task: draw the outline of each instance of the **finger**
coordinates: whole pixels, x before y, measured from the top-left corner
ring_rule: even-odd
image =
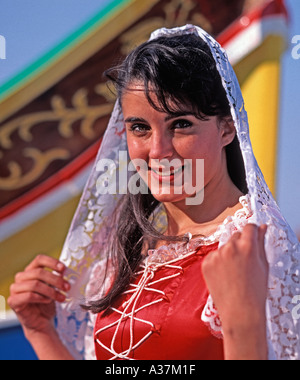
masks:
[[[26,267],[25,271],[29,271],[38,268],[48,268],[59,273],[63,273],[65,269],[65,265],[63,263],[56,259],[52,257],[44,255],[39,255]]]
[[[257,241],[258,237],[258,232],[259,228],[257,225],[250,223],[245,226],[242,233],[243,238],[247,239],[247,240],[251,239],[249,240]]]
[[[241,232],[237,231],[238,232],[234,232],[230,239],[231,242],[233,242],[237,241],[241,238],[242,234]]]
[[[266,234],[268,229],[268,226],[266,225],[262,225],[259,227],[258,234],[258,238],[261,243],[264,243]]]
[[[261,254],[261,256],[267,263],[267,260],[265,248],[265,239],[268,227],[267,225],[263,225],[259,227],[258,236],[259,234],[259,250]]]
[[[49,304],[54,301],[50,299],[36,293],[31,292],[33,293],[28,292],[30,293],[17,294],[10,296],[7,301],[11,309],[15,311],[19,311],[29,304]]]
[[[204,259],[201,268],[202,272],[204,276],[205,278],[206,276],[206,274],[210,272],[212,270],[214,270],[214,263],[215,259],[219,256],[219,250],[214,250],[216,251],[211,251]]]
[[[56,274],[54,274],[42,268],[38,268],[30,271],[27,271],[16,274],[15,279],[15,283],[22,283],[28,281],[37,280],[45,283],[63,291],[69,291],[71,286],[70,285],[68,281],[64,280],[64,278],[63,277]]]
[[[64,301],[66,297],[64,294],[63,294],[58,290],[39,281],[35,280],[31,281],[28,281],[20,283],[14,283],[10,288],[11,294],[13,295],[29,293],[35,293],[52,300],[55,301]]]

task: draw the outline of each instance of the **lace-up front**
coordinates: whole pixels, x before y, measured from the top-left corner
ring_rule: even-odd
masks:
[[[222,341],[213,337],[209,330],[201,320],[201,313],[207,300],[208,294],[202,277],[201,266],[203,258],[211,251],[217,248],[218,243],[202,246],[196,250],[185,251],[185,255],[163,262],[157,262],[156,256],[148,256],[140,270],[136,275],[136,279],[123,294],[119,303],[110,308],[109,312],[98,316],[95,329],[95,340],[96,352],[98,359],[175,359],[199,359],[203,354],[201,348],[202,344],[214,347],[214,351],[209,354],[222,357]],[[205,357],[210,353],[205,352]]]

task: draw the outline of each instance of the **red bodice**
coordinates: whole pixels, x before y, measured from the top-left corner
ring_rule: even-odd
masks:
[[[210,252],[218,247],[218,243],[208,246],[203,246],[194,254],[187,256],[168,265],[164,265],[157,269],[151,274],[151,278],[146,279],[145,272],[141,272],[130,287],[131,291],[121,296],[119,300],[107,314],[100,313],[97,317],[95,328],[95,347],[97,360],[106,360],[112,358],[130,358],[138,360],[223,360],[223,340],[215,337],[200,318],[208,297],[208,292],[202,274],[201,268],[204,257]],[[125,302],[130,301],[130,306]]]

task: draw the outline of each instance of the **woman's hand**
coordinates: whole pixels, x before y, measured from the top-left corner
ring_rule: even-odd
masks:
[[[9,306],[14,310],[17,315],[19,320],[23,327],[26,336],[36,332],[43,333],[49,333],[53,328],[53,320],[55,316],[55,301],[62,302],[65,300],[65,295],[61,293],[70,290],[70,284],[63,279],[63,275],[65,268],[64,264],[51,257],[39,255],[27,266],[24,272],[18,273],[15,277],[15,283],[11,285],[10,294],[8,301]]]
[[[10,289],[11,293],[8,302],[9,306],[15,311],[22,326],[25,336],[30,342],[40,360],[69,360],[73,359],[69,352],[60,339],[58,334],[55,329],[53,321],[55,316],[55,302],[63,302],[66,298],[63,293],[70,291],[70,284],[64,280],[63,275],[66,268],[63,263],[51,257],[39,255],[26,268],[24,272],[18,273],[15,277],[15,282]]]
[[[224,338],[225,358],[230,359],[267,359],[266,320],[265,309],[268,290],[268,265],[265,252],[264,242],[267,226],[258,227],[249,223],[241,233],[235,233],[226,245],[208,255],[203,264],[202,270],[207,286],[219,313],[222,324]]]

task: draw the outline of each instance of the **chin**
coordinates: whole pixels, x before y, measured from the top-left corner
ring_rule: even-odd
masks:
[[[185,201],[189,196],[190,195],[183,194],[177,195],[179,194],[162,194],[164,193],[157,194],[153,194],[152,192],[153,197],[158,201],[161,203],[177,203]]]

